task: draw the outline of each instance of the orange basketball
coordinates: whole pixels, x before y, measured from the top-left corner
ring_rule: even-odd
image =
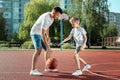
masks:
[[[54,58],[49,58],[46,63],[46,66],[50,69],[56,69],[58,65],[58,61]]]

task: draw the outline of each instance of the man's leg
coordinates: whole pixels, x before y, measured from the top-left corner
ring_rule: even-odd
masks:
[[[41,54],[42,49],[36,49],[32,57],[32,65],[31,70],[34,70],[37,62],[40,54]]]
[[[44,75],[36,69],[36,64],[41,53],[42,49],[40,42],[41,38],[41,36],[39,35],[31,35],[32,40],[35,48],[35,51],[32,57],[32,63],[31,68],[30,75]]]
[[[41,38],[41,42],[40,40],[43,50],[44,48],[44,55],[45,63],[46,64],[47,59],[50,58],[50,52],[48,52],[46,47],[42,39]],[[45,65],[45,69],[46,69],[46,65]]]
[[[50,52],[46,51],[44,53],[45,64],[47,60],[49,57],[50,59]]]
[[[39,49],[35,50],[35,51],[32,58],[32,64],[31,68],[30,75],[36,75],[34,76],[40,75],[38,76],[43,75],[42,73],[38,71],[35,67],[36,67],[36,64],[38,60],[39,56],[41,53],[42,49]]]

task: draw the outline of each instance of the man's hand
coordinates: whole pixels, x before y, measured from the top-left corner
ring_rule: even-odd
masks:
[[[48,46],[47,48],[47,52],[52,52],[51,48]]]
[[[50,44],[51,43],[51,39],[49,38],[47,38],[47,43]]]

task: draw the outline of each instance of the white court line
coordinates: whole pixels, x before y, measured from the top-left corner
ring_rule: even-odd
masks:
[[[95,73],[89,70],[87,72],[91,73],[91,74],[95,75],[106,78],[113,80],[120,80],[119,78],[115,78],[110,76],[103,75]]]
[[[120,70],[115,70],[103,71],[97,71],[93,72],[89,70],[87,72],[91,73],[91,74],[103,77],[114,80],[120,80],[120,78],[116,78],[109,76],[104,75],[95,73],[96,72],[114,72],[112,71],[117,72],[118,71],[119,73]],[[120,64],[120,62],[107,62],[109,63],[104,63],[92,64],[91,66],[101,65],[106,64]]]
[[[120,70],[108,70],[106,71],[94,71],[97,72],[120,72]]]
[[[93,66],[105,64],[120,64],[120,62],[108,62],[104,63],[99,63],[93,64],[90,66]]]

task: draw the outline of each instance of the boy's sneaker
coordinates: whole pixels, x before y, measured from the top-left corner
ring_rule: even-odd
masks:
[[[91,65],[87,64],[86,64],[82,70],[84,72],[85,71],[89,71],[87,70],[91,68]]]
[[[45,71],[46,72],[58,72],[58,70],[56,69],[50,69],[46,68]]]
[[[82,71],[81,70],[77,70],[73,73],[72,74],[72,75],[77,76],[82,75]]]
[[[30,71],[30,75],[32,75],[39,76],[44,75],[36,69]]]

